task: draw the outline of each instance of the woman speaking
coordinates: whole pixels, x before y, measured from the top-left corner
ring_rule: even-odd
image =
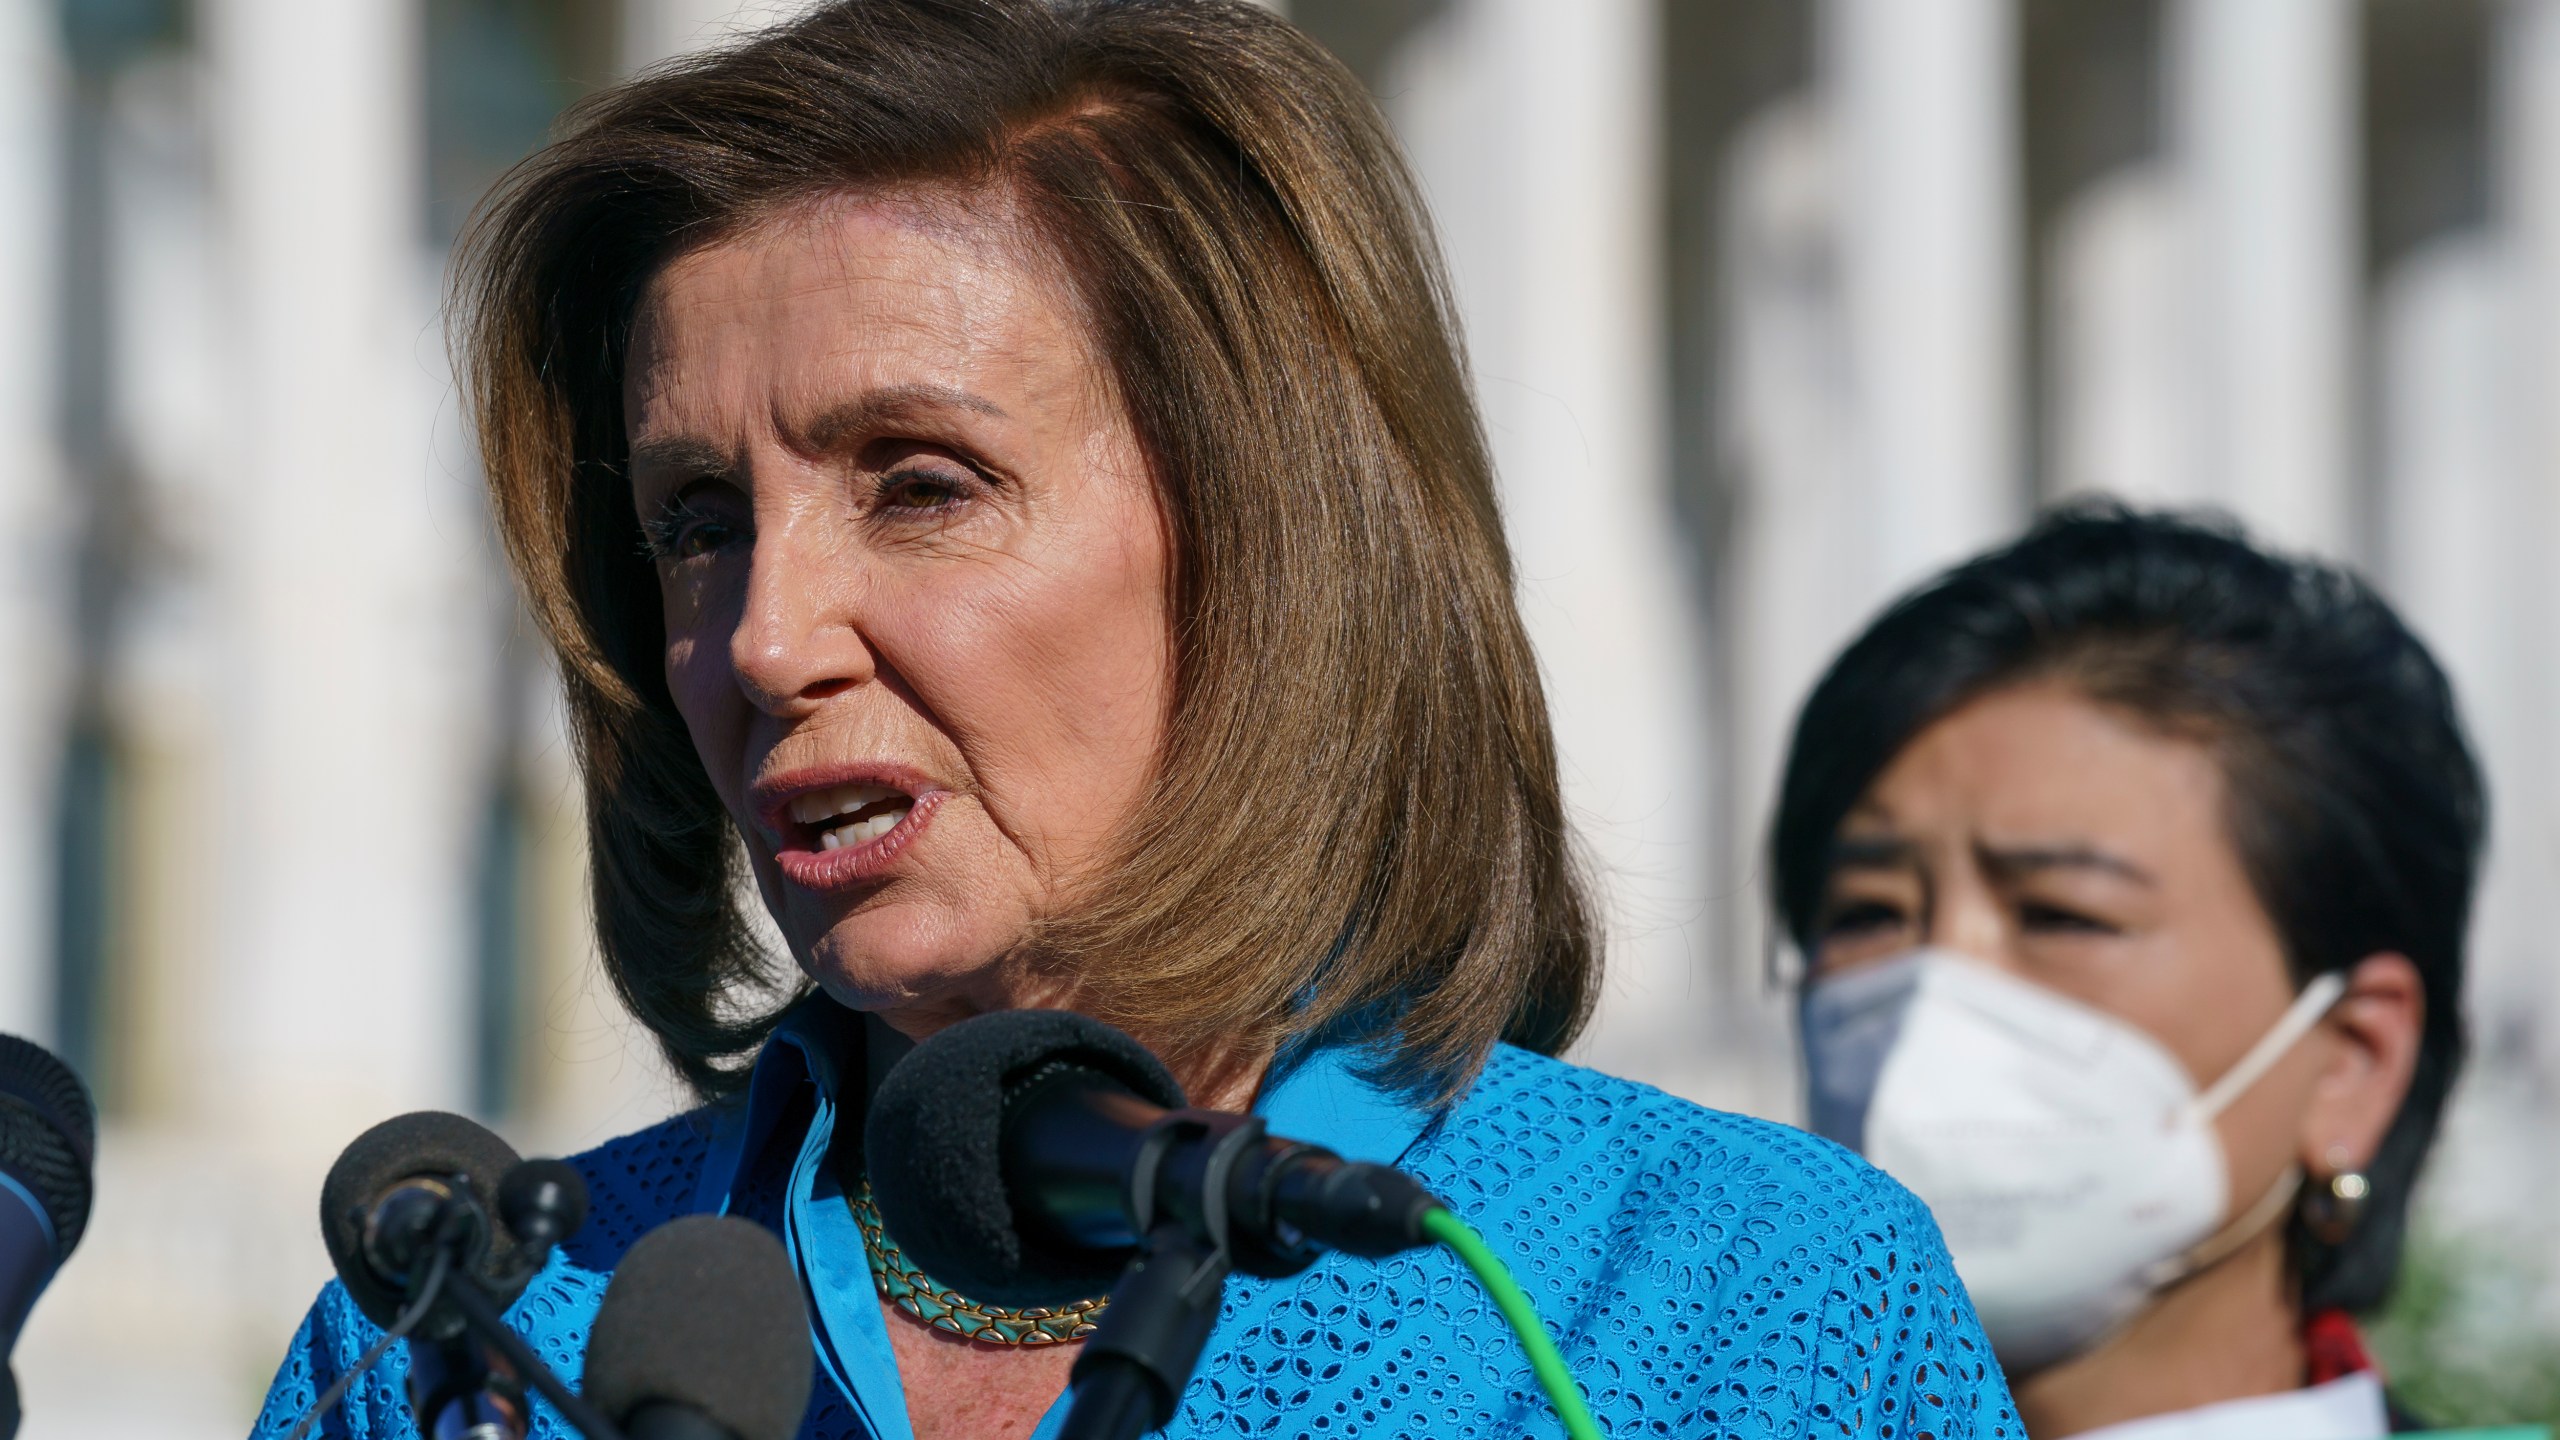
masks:
[[[496,514],[530,605],[558,652],[585,779],[600,943],[617,989],[707,1105],[582,1157],[595,1217],[510,1314],[549,1356],[574,1358],[620,1251],[669,1217],[725,1208],[787,1236],[823,1361],[806,1434],[893,1439],[1041,1434],[1096,1307],[1008,1313],[921,1276],[877,1222],[858,1142],[870,1087],[902,1049],[967,1015],[1026,1007],[1071,1007],[1118,1024],[1167,1058],[1193,1098],[1414,1174],[1517,1262],[1603,1424],[1625,1435],[2016,1436],[2005,1389],[1924,1209],[1839,1148],[1560,1064],[1598,986],[1598,940],[1572,861],[1537,671],[1516,614],[1490,471],[1418,198],[1375,109],[1348,71],[1290,27],[1246,3],[856,0],[589,100],[491,202],[461,268],[462,351]],[[1552,1428],[1522,1354],[1455,1263],[1432,1251],[1376,1264],[1335,1256],[1290,1280],[1238,1280],[1169,1434],[1513,1436]],[[333,1286],[294,1340],[262,1425],[280,1431],[377,1336]],[[331,1422],[356,1435],[407,1434],[390,1364]],[[771,981],[741,913],[750,879],[807,983]]]

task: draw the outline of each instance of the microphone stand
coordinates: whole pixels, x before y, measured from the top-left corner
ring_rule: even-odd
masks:
[[[529,1418],[520,1377],[511,1367],[490,1364],[491,1358],[462,1331],[413,1345],[407,1386],[413,1415],[425,1440],[519,1440],[529,1432]]]
[[[1125,1192],[1135,1229],[1145,1237],[1070,1373],[1073,1398],[1059,1440],[1134,1440],[1169,1423],[1218,1316],[1225,1280],[1236,1266],[1235,1226],[1229,1203],[1229,1176],[1265,1137],[1260,1118],[1184,1110],[1169,1112],[1151,1129],[1131,1166]],[[1157,1180],[1178,1146],[1207,1141],[1199,1214],[1159,1213]]]
[[[1218,1314],[1224,1283],[1234,1264],[1226,1246],[1202,1243],[1182,1222],[1170,1220],[1153,1229],[1112,1294],[1096,1332],[1086,1340],[1071,1373],[1073,1397],[1059,1440],[1135,1440],[1168,1422],[1190,1378]]]
[[[487,1366],[485,1356],[476,1358],[492,1375],[509,1372],[527,1382],[589,1440],[625,1440],[621,1432],[597,1410],[571,1391],[511,1327],[507,1326],[499,1309],[473,1281],[464,1276],[448,1281],[448,1297],[467,1330],[497,1354],[498,1366]],[[441,1430],[428,1432],[428,1440],[442,1440]],[[455,1433],[479,1440],[467,1427]],[[520,1419],[515,1430],[501,1433],[524,1434]]]

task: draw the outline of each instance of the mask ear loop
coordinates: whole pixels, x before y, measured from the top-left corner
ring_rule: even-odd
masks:
[[[2300,1165],[2289,1163],[2268,1191],[2242,1215],[2182,1254],[2155,1263],[2143,1272],[2143,1283],[2154,1292],[2207,1269],[2239,1250],[2288,1211],[2300,1192],[2305,1175]]]
[[[2186,1107],[2179,1118],[2183,1124],[2207,1125],[2266,1073],[2328,1013],[2345,993],[2347,980],[2343,972],[2331,970],[2313,979],[2277,1023],[2223,1077]],[[2182,1254],[2156,1263],[2144,1272],[2144,1283],[2155,1291],[2201,1271],[2231,1255],[2284,1214],[2299,1194],[2305,1176],[2299,1164],[2288,1164],[2273,1185],[2248,1210]]]
[[[2181,1121],[2193,1124],[2209,1123],[2268,1072],[2333,1008],[2348,987],[2343,971],[2324,972],[2307,985],[2283,1016],[2228,1072],[2190,1103]]]

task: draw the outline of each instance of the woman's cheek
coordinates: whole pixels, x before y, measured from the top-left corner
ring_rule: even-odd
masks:
[[[703,687],[699,669],[700,645],[692,636],[678,633],[671,625],[665,652],[665,676],[672,697],[689,725],[696,722],[697,694]]]
[[[722,702],[740,698],[727,674],[725,645],[708,642],[697,635],[671,632],[665,653],[665,674],[671,696],[708,774],[725,796],[741,774],[739,748],[743,743],[733,705]]]

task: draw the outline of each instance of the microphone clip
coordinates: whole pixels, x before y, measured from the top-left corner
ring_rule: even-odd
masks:
[[[411,1177],[360,1214],[362,1256],[410,1302],[428,1306],[412,1328],[412,1360],[407,1385],[412,1412],[427,1440],[522,1440],[531,1426],[528,1387],[547,1398],[590,1440],[622,1440],[617,1429],[570,1391],[503,1320],[505,1301],[545,1264],[553,1248],[584,1223],[585,1187],[573,1168],[558,1160],[532,1160],[510,1166],[496,1192],[497,1221],[515,1243],[494,1261],[491,1219],[467,1175]]]
[[[1313,1263],[1323,1249],[1273,1213],[1275,1188],[1301,1160],[1328,1155],[1316,1147],[1272,1141],[1261,1116],[1179,1108],[1163,1113],[1142,1136],[1129,1170],[1123,1204],[1141,1242],[1071,1371],[1072,1400],[1060,1440],[1130,1440],[1168,1424],[1218,1317],[1225,1280],[1235,1270],[1270,1279],[1295,1274]],[[1175,1170],[1197,1170],[1174,1184]]]
[[[1195,1249],[1224,1258],[1229,1267],[1262,1278],[1285,1278],[1310,1266],[1323,1250],[1273,1212],[1275,1186],[1299,1158],[1324,1154],[1314,1147],[1271,1140],[1262,1117],[1193,1109],[1167,1110],[1143,1135],[1128,1173],[1124,1202],[1132,1227],[1147,1248],[1158,1247],[1160,1230],[1169,1223],[1182,1227]],[[1196,1184],[1166,1184],[1175,1169],[1197,1169]]]

